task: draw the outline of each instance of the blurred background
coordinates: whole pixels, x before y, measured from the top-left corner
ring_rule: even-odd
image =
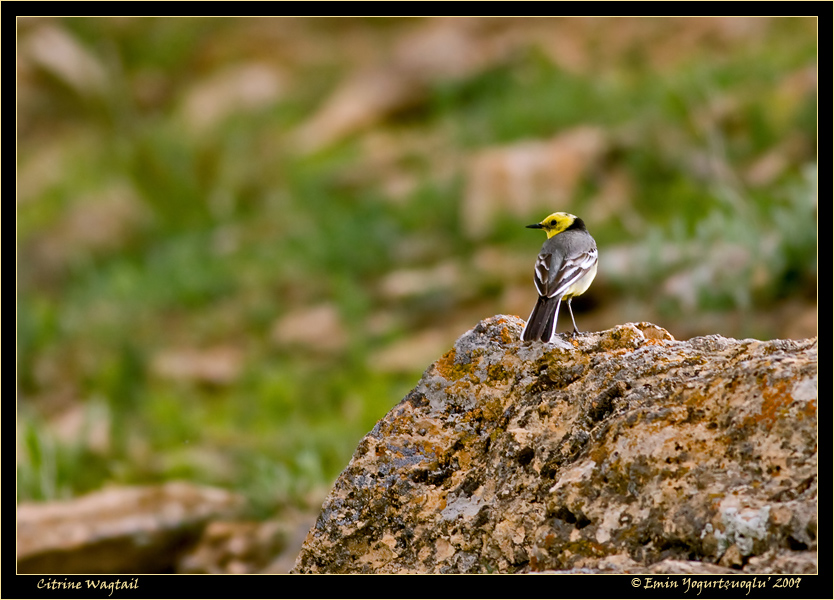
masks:
[[[69,498],[109,484],[155,483],[178,479],[232,489],[248,498],[252,519],[266,518],[290,505],[315,509],[364,434],[416,384],[423,370],[480,320],[498,314],[528,315],[536,299],[531,270],[544,236],[523,227],[557,210],[583,216],[601,251],[597,282],[573,307],[581,330],[602,330],[630,321],[653,321],[680,339],[709,334],[741,338],[802,338],[816,335],[817,32],[815,18],[67,18],[18,20],[17,159],[18,501]],[[565,314],[558,329],[571,329]]]

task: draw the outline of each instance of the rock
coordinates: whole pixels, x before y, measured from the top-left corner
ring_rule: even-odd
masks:
[[[21,50],[22,60],[42,69],[84,97],[94,97],[105,94],[108,86],[111,85],[106,67],[93,52],[65,28],[51,23],[46,23],[35,28],[26,38]]]
[[[425,103],[433,86],[469,76],[509,60],[513,46],[503,43],[490,43],[491,32],[476,20],[469,21],[432,19],[423,22],[382,53],[378,60],[349,74],[295,134],[296,140],[294,147],[305,152],[319,151],[352,135],[367,129],[394,115]]]
[[[205,527],[199,540],[178,558],[176,569],[177,573],[202,574],[241,574],[262,573],[287,574],[292,567],[306,535],[316,518],[317,513],[293,508],[285,508],[272,519],[260,522],[250,521],[214,521]]]
[[[194,547],[178,560],[177,572],[182,573],[192,573],[215,574],[220,573],[237,574],[256,573],[265,568],[276,555],[280,555],[286,547],[289,533],[280,521],[272,520],[263,522],[241,521],[216,521],[209,524]]]
[[[17,515],[18,573],[153,573],[174,571],[178,555],[198,539],[207,522],[213,519],[233,515],[241,508],[241,497],[224,490],[176,482],[158,486],[110,488],[65,502],[34,503],[20,504]]]
[[[554,571],[683,573],[776,572],[783,570],[816,571],[817,425],[817,339],[760,341],[729,339],[714,335],[676,342],[663,328],[647,323],[628,323],[606,331],[561,338],[554,344],[520,343],[521,318],[498,315],[484,321],[458,339],[453,348],[429,367],[416,387],[365,436],[329,494],[295,564],[294,573],[453,573]]]
[[[261,110],[279,101],[286,86],[283,75],[268,64],[257,62],[237,64],[200,79],[185,93],[181,109],[181,116],[193,134],[200,134],[211,130],[228,118],[236,114]]]
[[[548,211],[547,207],[562,206],[571,209],[570,203],[582,181],[599,166],[612,145],[611,136],[602,128],[583,125],[560,132],[552,138],[523,140],[504,145],[488,147],[477,152],[469,159],[466,171],[466,188],[460,210],[465,217],[461,221],[465,234],[472,239],[484,239],[507,214],[527,218],[531,214]]]
[[[245,355],[242,348],[228,344],[210,347],[190,348],[185,347],[165,349],[156,354],[151,361],[151,370],[155,375],[165,379],[199,383],[219,386],[228,385],[236,381],[242,372],[245,362]]]
[[[295,348],[323,354],[338,354],[345,351],[349,342],[349,335],[343,320],[335,303],[327,302],[316,305],[295,309],[282,316],[272,327],[271,338],[278,347],[285,348]]]

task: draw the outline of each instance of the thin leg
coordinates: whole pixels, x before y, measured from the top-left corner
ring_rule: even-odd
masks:
[[[567,305],[569,310],[573,325],[573,336],[574,336],[580,333],[577,328],[572,310],[571,304],[572,298],[567,299]]]

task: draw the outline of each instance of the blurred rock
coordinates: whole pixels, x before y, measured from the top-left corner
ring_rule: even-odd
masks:
[[[361,31],[359,41],[345,34],[347,41],[337,49],[356,63],[308,120],[296,132],[297,147],[305,151],[316,151],[378,124],[393,115],[425,102],[433,85],[446,81],[470,78],[488,69],[522,60],[529,52],[544,56],[562,69],[581,76],[591,73],[603,82],[620,77],[637,63],[659,71],[672,70],[706,51],[719,52],[739,44],[739,40],[762,38],[772,25],[768,19],[714,18],[524,18],[440,18],[412,19],[408,27],[400,27],[394,36],[380,39]],[[325,45],[306,50],[306,56],[316,56]]]
[[[592,72],[601,80],[623,68],[624,64],[646,64],[645,68],[661,73],[677,68],[695,55],[706,51],[718,53],[744,39],[761,38],[770,25],[768,18],[665,17],[661,18],[629,17],[591,17],[537,18],[528,28],[533,29],[532,35],[554,63],[574,73],[585,74]]]
[[[295,309],[282,317],[275,323],[272,329],[272,339],[277,345],[302,348],[325,353],[339,353],[346,349],[348,342],[348,334],[336,305],[332,303],[324,303],[312,307]]]
[[[545,573],[590,574],[595,573],[622,574],[630,573],[639,574],[729,574],[738,573],[735,570],[710,563],[691,560],[682,560],[666,559],[653,564],[647,567],[633,560],[626,553],[604,557],[592,568],[577,568],[560,571],[541,571]]]
[[[292,509],[282,511],[278,518],[262,522],[244,521],[217,521],[209,524],[195,544],[178,559],[177,572],[184,573],[238,574],[260,573],[287,574],[292,567],[309,529],[315,523],[316,513]]]
[[[157,375],[164,378],[217,385],[226,385],[232,383],[241,374],[245,357],[241,348],[225,345],[206,348],[187,348],[171,349],[160,352],[153,359],[151,363],[151,369]]]
[[[528,282],[533,282],[533,270],[530,259],[531,252],[514,252],[508,248],[496,246],[481,245],[475,252],[472,262],[474,267],[484,276],[496,281],[506,283],[520,278]]]
[[[255,522],[247,521],[215,521],[208,525],[192,549],[179,559],[177,569],[181,573],[221,573],[236,574],[255,573],[260,571],[269,564],[272,559],[286,548],[288,535],[284,526],[278,521]]]
[[[73,400],[64,410],[49,410],[50,418],[48,424],[43,426],[63,443],[71,446],[80,444],[96,453],[105,454],[110,450],[111,441],[111,413],[108,405],[100,399],[92,399],[82,403]],[[38,397],[37,401],[44,400]]]
[[[430,19],[416,22],[414,28],[408,32],[388,52],[380,55],[376,64],[357,69],[342,81],[314,114],[296,133],[299,149],[310,152],[319,150],[380,122],[392,115],[424,102],[428,94],[430,84],[440,81],[468,76],[507,57],[509,48],[506,44],[490,43],[492,37],[481,21],[460,19]]]
[[[52,23],[44,23],[28,33],[20,49],[20,59],[43,69],[83,96],[103,94],[108,83],[105,68],[94,55],[78,40],[64,28]]]
[[[219,518],[227,518],[239,512],[243,502],[240,497],[224,490],[176,482],[157,486],[137,487],[113,487],[72,500],[44,503],[25,503],[18,506],[17,519],[17,566],[20,573],[157,573],[173,571],[179,555],[197,540],[207,522]]]
[[[789,552],[776,550],[772,550],[764,555],[751,557],[744,571],[766,574],[781,574],[788,573],[793,574],[818,573],[817,552],[797,551]]]
[[[307,152],[319,150],[367,127],[375,124],[391,114],[421,100],[425,92],[420,83],[408,76],[395,70],[382,68],[364,70],[351,76],[335,90],[325,103],[296,133],[297,147]]]
[[[811,159],[808,150],[808,140],[798,132],[779,142],[776,146],[768,150],[747,166],[743,174],[745,182],[753,187],[767,187],[775,184],[777,180],[796,165]]]
[[[774,326],[784,326],[785,336],[792,339],[800,339],[808,337],[816,336],[818,331],[818,307],[816,303],[798,301],[789,299],[784,302],[774,317],[777,322]]]
[[[613,220],[621,220],[626,226],[629,231],[643,231],[647,230],[647,223],[642,212],[633,210],[632,204],[634,200],[634,183],[631,175],[622,167],[611,166],[605,169],[605,177],[600,180],[598,192],[587,201],[587,206],[593,206],[593,221],[603,223]]]
[[[383,298],[396,300],[411,296],[417,296],[439,290],[452,290],[460,287],[464,272],[457,260],[448,260],[429,268],[417,269],[400,269],[392,272],[381,281],[380,292]]]
[[[307,533],[315,523],[317,516],[317,510],[282,515],[282,525],[286,534],[286,544],[284,550],[276,555],[272,556],[269,564],[258,572],[274,574],[289,574],[302,547]]]
[[[235,113],[257,110],[279,101],[284,86],[283,77],[272,66],[256,63],[236,65],[206,78],[202,79],[185,95],[181,112],[191,130],[199,133],[209,129]]]
[[[301,573],[430,573],[559,571],[586,572],[725,573],[815,572],[817,541],[817,340],[733,340],[715,335],[677,342],[663,328],[647,323],[632,323],[547,344],[518,342],[524,322],[516,317],[498,316],[485,320],[460,338],[453,348],[430,366],[417,386],[363,439],[326,500],[293,569]]]
[[[711,563],[698,561],[666,559],[652,565],[647,571],[654,574],[730,574],[737,573],[737,571]],[[624,572],[643,572],[643,567],[637,566],[638,567]]]
[[[466,177],[466,188],[461,209],[461,221],[468,237],[479,238],[488,234],[497,220],[506,215],[513,215],[523,219],[543,212],[539,218],[557,210],[568,211],[578,184],[597,167],[608,145],[606,135],[601,128],[582,126],[564,132],[548,140],[531,140],[481,150],[471,158]]]
[[[429,329],[418,332],[405,339],[397,341],[370,355],[367,361],[368,368],[373,371],[387,373],[409,373],[418,372],[449,344],[451,336],[450,332],[455,330],[451,327],[443,327],[441,328]]]
[[[149,212],[128,182],[116,182],[101,190],[74,198],[60,218],[48,227],[30,234],[22,247],[29,260],[21,270],[21,276],[34,281],[48,284],[67,276],[71,266],[94,257],[113,253],[126,248],[151,221]],[[40,173],[31,173],[31,177],[38,177]]]
[[[434,18],[425,20],[418,26],[400,37],[392,51],[393,61],[398,67],[407,71],[416,78],[428,82],[464,78],[508,58],[511,50],[518,45],[519,40],[510,38],[504,33],[514,25],[511,20],[475,18]]]

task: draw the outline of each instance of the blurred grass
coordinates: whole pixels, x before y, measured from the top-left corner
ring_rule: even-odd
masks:
[[[817,63],[814,19],[775,19],[754,22],[714,38],[712,29],[672,45],[660,19],[653,32],[663,44],[617,42],[636,21],[612,19],[574,21],[592,35],[587,60],[569,69],[541,46],[523,44],[507,58],[453,77],[431,79],[416,102],[314,152],[299,152],[293,133],[313,116],[342,78],[374,61],[397,39],[432,20],[388,19],[108,19],[19,20],[18,173],[18,499],[70,497],[109,483],[151,482],[179,478],[228,487],[246,493],[261,515],[320,493],[346,464],[358,440],[414,385],[426,363],[400,373],[376,369],[373,357],[427,327],[442,328],[450,342],[482,318],[508,311],[506,289],[529,287],[529,272],[498,276],[466,270],[465,285],[402,296],[381,294],[387,276],[401,269],[429,267],[453,259],[470,264],[486,244],[525,257],[538,248],[515,217],[496,220],[481,240],[463,236],[461,204],[466,185],[465,159],[474,151],[530,139],[547,139],[579,124],[598,126],[612,139],[603,161],[583,178],[568,208],[587,217],[604,257],[618,257],[588,295],[588,306],[614,310],[621,321],[653,318],[674,332],[766,337],[784,335],[785,308],[814,307],[816,292],[816,84],[803,83]],[[213,99],[235,83],[195,90],[252,63],[278,76],[259,80],[267,100],[242,105],[201,126],[198,100]],[[312,329],[310,344],[286,344],[276,332],[283,317],[319,304],[334,308],[344,335]],[[217,348],[227,353],[221,368],[198,366],[177,377],[158,366],[162,354]],[[602,211],[599,196],[612,174],[624,174],[630,184],[626,203]],[[52,64],[42,47],[64,41],[83,51],[69,67]],[[718,315],[722,330],[711,330],[693,315]],[[686,34],[688,22],[666,22]]]

